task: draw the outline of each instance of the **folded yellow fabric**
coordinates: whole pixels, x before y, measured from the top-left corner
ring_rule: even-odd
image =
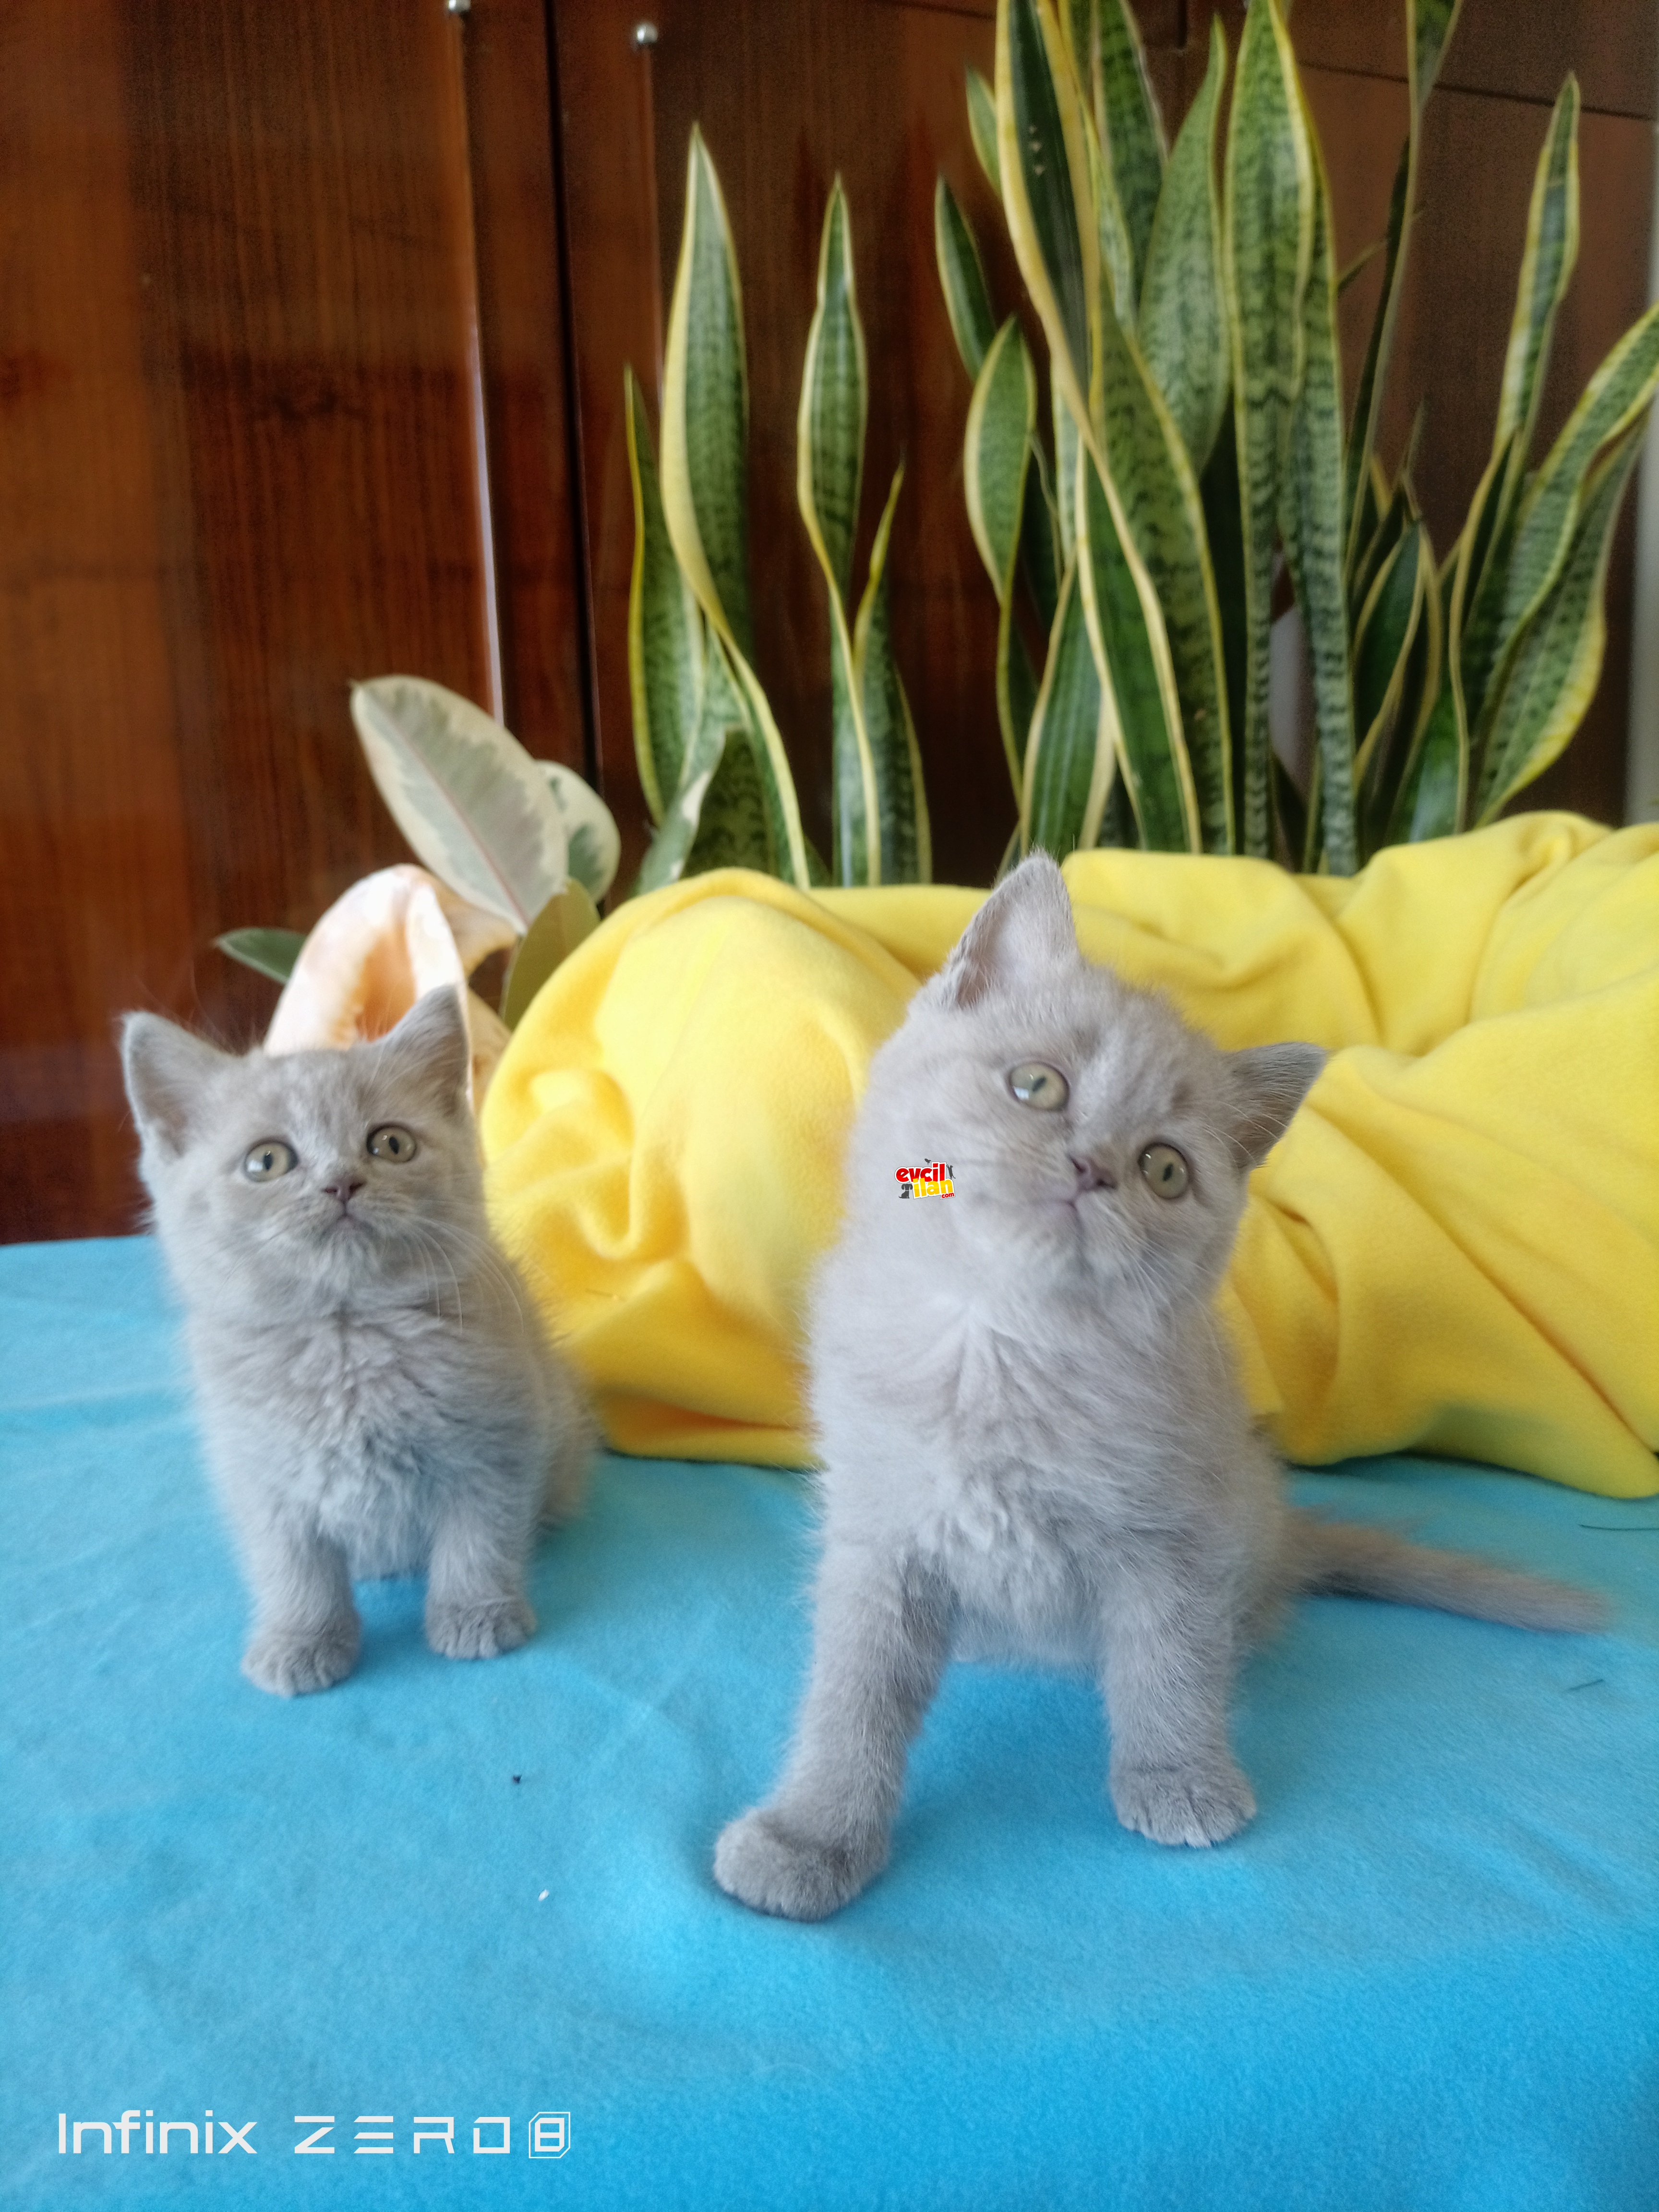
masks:
[[[1527,815],[1455,840],[1387,850],[1355,879],[1295,878],[1262,862],[1109,851],[1075,854],[1065,866],[1085,952],[1169,997],[1224,1047],[1304,1037],[1335,1054],[1283,1143],[1255,1176],[1224,1301],[1253,1401],[1291,1457],[1310,1462],[1410,1447],[1492,1461],[1613,1495],[1659,1491],[1659,828],[1609,832],[1571,816]],[[840,1152],[872,1050],[900,1020],[909,994],[942,960],[985,894],[939,886],[802,893],[734,870],[698,878],[625,905],[553,975],[520,1024],[486,1097],[482,1122],[493,1218],[595,1389],[612,1442],[638,1454],[805,1462],[799,1322],[805,1285],[836,1228]]]

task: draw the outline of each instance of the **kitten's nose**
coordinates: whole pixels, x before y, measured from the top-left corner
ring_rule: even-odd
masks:
[[[352,1196],[364,1186],[364,1179],[343,1174],[335,1181],[322,1187],[325,1194],[335,1197],[343,1206],[347,1205]]]
[[[1079,1193],[1095,1188],[1116,1189],[1116,1178],[1108,1170],[1091,1161],[1081,1160],[1073,1156],[1067,1156],[1078,1178]]]

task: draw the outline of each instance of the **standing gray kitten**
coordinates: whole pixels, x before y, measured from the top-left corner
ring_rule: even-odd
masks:
[[[1276,1457],[1251,1423],[1212,1305],[1243,1208],[1247,1175],[1284,1132],[1326,1057],[1304,1043],[1224,1053],[1188,1028],[1168,1005],[1082,959],[1060,872],[1034,856],[995,891],[874,1060],[846,1162],[846,1226],[818,1280],[811,1331],[812,1407],[824,1463],[814,1660],[790,1760],[773,1799],[727,1826],[714,1855],[716,1881],[752,1908],[803,1920],[825,1917],[854,1896],[884,1864],[908,1747],[951,1651],[1019,1653],[1097,1670],[1110,1720],[1110,1792],[1121,1822],[1162,1844],[1210,1844],[1233,1834],[1255,1811],[1227,1737],[1230,1691],[1241,1653],[1297,1589],[1356,1591],[1534,1626],[1590,1626],[1596,1613],[1585,1595],[1361,1528],[1329,1525],[1288,1506]],[[899,1171],[947,1162],[955,1192],[900,1206]]]
[[[259,1687],[284,1695],[326,1688],[352,1670],[361,1638],[351,1577],[427,1571],[426,1635],[434,1650],[454,1658],[488,1657],[519,1646],[535,1627],[523,1583],[538,1517],[574,1508],[592,1442],[588,1417],[574,1380],[548,1345],[521,1279],[489,1238],[467,1079],[471,1047],[458,993],[429,992],[384,1039],[345,1050],[230,1056],[154,1014],[126,1018],[122,1054],[157,1231],[183,1300],[209,1458],[245,1561],[255,1613],[242,1669]]]

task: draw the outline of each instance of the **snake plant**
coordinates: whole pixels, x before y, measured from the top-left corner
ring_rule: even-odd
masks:
[[[1462,0],[1405,0],[1410,125],[1392,191],[1380,300],[1352,409],[1344,422],[1332,213],[1324,166],[1279,0],[1254,0],[1237,54],[1224,147],[1218,147],[1229,53],[1216,21],[1204,83],[1170,150],[1127,0],[998,0],[994,86],[969,72],[969,126],[1048,349],[1053,444],[1039,422],[1037,375],[1017,317],[997,324],[974,234],[943,177],[935,193],[935,247],[948,317],[973,388],[963,449],[968,515],[1000,605],[996,702],[1020,820],[1014,851],[1131,842],[1159,849],[1247,854],[1346,874],[1383,843],[1440,836],[1490,820],[1564,750],[1595,691],[1605,647],[1604,583],[1613,530],[1659,380],[1659,307],[1613,349],[1541,463],[1531,453],[1553,325],[1577,252],[1577,86],[1568,76],[1540,154],[1491,458],[1456,543],[1438,559],[1413,490],[1410,450],[1390,475],[1375,449],[1414,207],[1423,113]],[[1275,760],[1268,737],[1269,635],[1281,563],[1308,639],[1317,738],[1306,791]],[[1017,612],[1022,593],[1048,642],[1042,668],[1034,669]]]
[[[798,419],[797,502],[827,591],[830,638],[833,868],[827,868],[805,838],[787,753],[756,665],[747,538],[747,380],[739,273],[718,178],[700,131],[692,130],[684,222],[669,320],[658,470],[641,392],[630,368],[625,374],[626,434],[636,526],[629,618],[629,656],[635,737],[641,786],[656,830],[636,884],[641,891],[721,864],[750,865],[795,882],[860,884],[925,880],[931,875],[930,832],[917,739],[891,647],[887,557],[903,468],[893,477],[858,600],[853,599],[854,544],[860,506],[868,389],[865,343],[857,304],[850,220],[838,178],[823,224],[816,310],[807,343]]]

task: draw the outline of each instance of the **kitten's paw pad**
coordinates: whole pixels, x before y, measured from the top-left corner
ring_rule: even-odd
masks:
[[[533,1633],[536,1625],[534,1613],[525,1599],[516,1597],[435,1607],[428,1609],[426,1637],[433,1650],[453,1659],[474,1659],[498,1656],[520,1647]]]
[[[329,1629],[319,1636],[305,1637],[278,1632],[265,1632],[255,1637],[244,1653],[240,1668],[246,1677],[261,1689],[276,1695],[293,1696],[324,1690],[345,1678],[354,1668],[359,1650],[360,1632],[356,1621]]]
[[[836,1911],[860,1892],[884,1862],[885,1850],[881,1845],[859,1850],[793,1833],[771,1813],[755,1809],[729,1824],[718,1840],[714,1862],[714,1879],[723,1890],[757,1911],[800,1921],[817,1921]]]
[[[1113,1775],[1110,1791],[1121,1824],[1163,1844],[1209,1845],[1231,1837],[1254,1817],[1257,1808],[1248,1781],[1237,1768],[1140,1768],[1122,1769]]]

